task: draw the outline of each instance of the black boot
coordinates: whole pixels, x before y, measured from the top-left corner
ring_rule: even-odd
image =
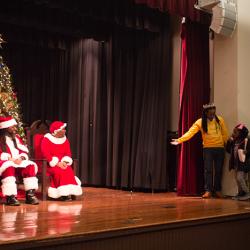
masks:
[[[62,201],[71,201],[72,200],[70,195],[68,196],[61,196],[60,199]]]
[[[35,205],[39,204],[39,201],[35,195],[34,189],[32,189],[27,191],[26,192],[26,203],[29,204]]]
[[[20,204],[18,200],[16,199],[15,195],[10,195],[12,196],[6,196],[6,205],[13,206],[19,206]]]

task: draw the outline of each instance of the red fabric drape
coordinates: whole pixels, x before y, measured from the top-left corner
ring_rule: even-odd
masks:
[[[180,110],[179,131],[179,135],[184,134],[189,128],[201,115],[203,104],[209,102],[209,92],[210,88],[209,81],[209,46],[208,27],[197,23],[193,23],[188,20],[186,24],[182,24],[182,31],[181,35],[182,43],[181,73],[180,94]],[[203,181],[202,145],[200,135],[197,135],[188,142],[183,143],[180,147],[177,180],[177,193],[180,195],[194,195],[198,194],[202,191]]]
[[[194,4],[198,1],[194,0],[134,0],[136,4],[142,4],[146,5],[151,8],[159,9],[160,11],[167,12],[174,15],[178,15],[182,17],[188,17],[190,20],[200,22],[205,24],[209,24],[210,22],[210,18],[209,14],[206,13],[198,10],[194,8]]]

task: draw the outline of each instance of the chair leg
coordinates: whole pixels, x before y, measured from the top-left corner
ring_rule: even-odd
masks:
[[[42,168],[42,185],[41,189],[42,195],[42,199],[43,201],[46,200],[47,196],[47,184],[46,180],[47,174],[47,162],[45,161],[43,161]]]

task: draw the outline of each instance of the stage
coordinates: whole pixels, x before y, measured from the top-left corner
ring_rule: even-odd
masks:
[[[249,246],[250,218],[250,201],[236,201],[229,199],[210,199],[206,200],[199,197],[179,197],[174,193],[151,193],[133,192],[110,189],[85,187],[83,196],[79,200],[66,202],[56,201],[41,201],[38,206],[26,205],[23,200],[21,206],[17,207],[5,206],[2,201],[0,207],[0,249],[77,249],[179,249],[203,249],[239,249],[243,246]]]

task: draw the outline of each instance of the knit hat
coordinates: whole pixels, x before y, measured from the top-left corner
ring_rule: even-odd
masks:
[[[67,126],[67,124],[60,121],[57,121],[53,122],[50,126],[50,131],[52,135],[56,134],[57,132],[63,129]]]
[[[15,125],[17,125],[17,123],[15,119],[13,117],[9,116],[7,117],[0,117],[0,129],[3,129],[11,127]]]

